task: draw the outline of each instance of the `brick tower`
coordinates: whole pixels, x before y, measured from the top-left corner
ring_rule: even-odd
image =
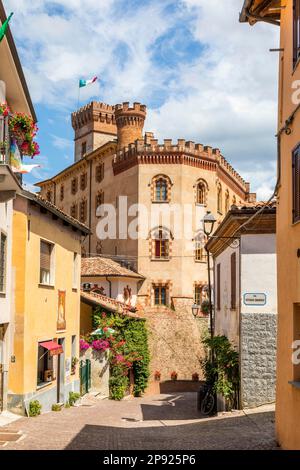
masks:
[[[117,130],[114,111],[114,106],[111,106],[104,103],[93,101],[72,114],[72,125],[75,132],[75,162],[79,160],[87,153],[89,153],[105,144],[106,142],[117,139]]]
[[[118,146],[119,150],[123,148],[128,146],[130,143],[134,143],[137,139],[143,139],[143,129],[146,116],[146,106],[139,103],[134,103],[132,108],[127,101],[122,104],[117,104],[115,107],[115,119],[117,128]]]

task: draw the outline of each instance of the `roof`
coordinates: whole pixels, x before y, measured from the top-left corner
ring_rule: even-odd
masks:
[[[248,22],[252,25],[260,21],[264,21],[273,24],[278,25],[280,24],[281,0],[245,0],[240,15],[240,22]]]
[[[85,225],[80,222],[76,219],[67,214],[50,202],[41,197],[40,195],[26,190],[21,190],[18,194],[22,196],[50,212],[83,233],[85,235],[90,234],[90,229]]]
[[[92,292],[85,292],[81,290],[81,301],[90,305],[99,306],[109,311],[114,312],[118,312],[129,317],[137,319],[144,319],[143,317],[136,313],[137,309],[124,303],[111,298],[104,295]]]
[[[277,201],[273,200],[267,203],[261,201],[255,204],[244,204],[239,206],[233,205],[222,222],[209,239],[206,245],[207,249],[215,256],[224,250],[229,245],[228,241],[238,239],[243,234],[259,234],[276,233],[276,211]]]
[[[139,279],[144,279],[144,276],[122,266],[118,263],[114,261],[110,258],[96,257],[89,258],[83,258],[81,268],[81,277],[123,277]]]
[[[24,74],[15,43],[9,25],[6,34],[6,38],[15,66],[17,70],[20,81],[31,113],[31,115],[35,122],[37,121],[37,117],[35,111],[31,98]],[[7,17],[2,0],[0,0],[0,20],[2,24],[6,21]]]

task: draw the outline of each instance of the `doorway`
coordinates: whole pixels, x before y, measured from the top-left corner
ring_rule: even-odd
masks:
[[[59,338],[58,340],[58,344],[62,346],[63,351],[62,353],[58,355],[57,364],[57,403],[65,403],[65,338]]]

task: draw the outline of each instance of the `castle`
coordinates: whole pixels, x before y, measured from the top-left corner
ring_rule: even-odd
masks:
[[[75,162],[55,176],[38,184],[42,196],[90,227],[92,234],[83,242],[83,256],[109,256],[144,276],[145,280],[139,287],[138,302],[149,316],[160,316],[172,312],[184,312],[192,318],[192,304],[198,305],[200,317],[202,303],[207,297],[207,262],[204,247],[202,220],[207,211],[211,211],[220,223],[233,204],[241,204],[255,201],[255,194],[250,192],[250,187],[221,154],[220,150],[180,139],[174,144],[171,139],[165,139],[161,145],[151,132],[142,133],[147,112],[145,104],[135,103],[131,107],[128,102],[114,106],[96,102],[92,102],[72,114],[72,125],[75,132]],[[99,224],[106,214],[98,209],[104,204],[112,209],[110,219],[116,218],[109,237],[99,234]],[[136,236],[129,236],[130,228],[136,224]],[[185,232],[178,236],[178,229]]]

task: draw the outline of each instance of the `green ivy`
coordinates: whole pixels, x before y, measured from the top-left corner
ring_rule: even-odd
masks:
[[[134,374],[134,388],[133,390],[134,396],[140,396],[145,390],[148,385],[150,356],[148,346],[148,334],[145,321],[115,313],[104,312],[98,308],[93,314],[93,329],[109,327],[116,332],[113,334],[114,342],[117,346],[112,348],[109,356],[110,362],[110,397],[115,400],[120,400],[124,397],[129,386],[129,366],[125,364],[121,365],[115,362],[116,354],[122,354],[126,359],[128,364],[131,364]],[[118,342],[125,343],[118,346]]]
[[[214,388],[215,392],[221,394],[227,401],[229,408],[233,406],[234,402],[237,398],[237,393],[239,385],[239,355],[226,336],[216,336],[213,338],[205,338],[203,342],[206,349],[206,357],[201,363],[203,372],[207,382],[214,383]]]

